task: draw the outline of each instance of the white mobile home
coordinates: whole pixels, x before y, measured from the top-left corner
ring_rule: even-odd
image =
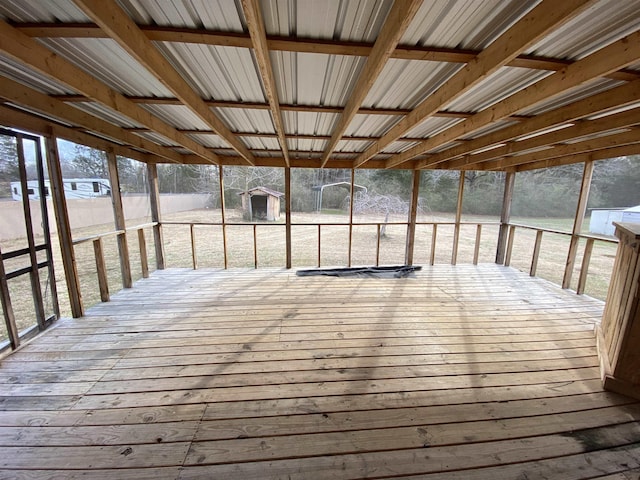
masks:
[[[98,197],[112,194],[109,180],[100,178],[71,178],[69,179],[63,179],[65,196],[68,199],[81,199]],[[29,199],[36,200],[40,198],[41,194],[38,181],[32,180],[27,182],[27,188]],[[11,190],[13,199],[18,201],[22,200],[22,189],[19,181],[11,182]],[[50,197],[50,183],[48,179],[44,181],[45,188],[44,195]]]

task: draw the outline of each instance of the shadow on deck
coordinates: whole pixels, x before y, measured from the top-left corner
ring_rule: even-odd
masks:
[[[603,303],[564,290],[515,270],[494,265],[468,266],[436,265],[405,279],[298,277],[286,270],[164,270],[113,296],[111,302],[94,306],[83,319],[65,319],[1,363],[0,437],[3,447],[0,478],[134,478],[138,479],[249,478],[345,479],[419,476],[432,479],[548,478],[637,478],[640,465],[640,403],[602,390],[593,330],[602,313]]]

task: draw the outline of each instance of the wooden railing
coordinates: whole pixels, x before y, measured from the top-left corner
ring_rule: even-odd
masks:
[[[536,231],[536,236],[535,241],[533,246],[529,272],[531,276],[536,276],[537,272],[541,245],[544,233],[560,235],[570,238],[574,236],[572,233],[560,230],[513,223],[510,223],[504,265],[510,266],[512,257],[514,240],[516,233],[516,229],[526,229]],[[594,235],[579,234],[575,237],[586,240],[582,260],[576,294],[583,294],[585,290],[594,243],[597,241],[605,243],[618,244],[618,239]],[[565,268],[569,268],[568,264]]]
[[[110,298],[107,270],[104,256],[103,239],[111,237],[126,239],[127,232],[137,231],[138,244],[140,255],[140,267],[143,278],[148,278],[149,274],[146,241],[144,233],[145,228],[154,227],[158,223],[148,223],[131,227],[121,230],[116,230],[72,240],[74,247],[78,245],[91,242],[93,247],[95,262],[101,301],[106,303]],[[130,258],[121,259],[123,281],[125,285],[128,277],[130,283],[131,277]]]
[[[222,228],[222,241],[224,264],[224,268],[228,268],[229,259],[226,236],[227,227],[244,227],[252,229],[253,241],[253,260],[254,268],[259,268],[258,247],[257,228],[285,228],[285,224],[277,223],[266,223],[262,224],[250,223],[194,222],[162,222],[162,226],[180,226],[189,227],[191,251],[191,264],[194,269],[198,269],[196,226],[210,226]],[[430,264],[435,265],[438,230],[438,226],[452,226],[457,229],[463,226],[471,225],[476,227],[473,261],[474,265],[478,263],[482,230],[483,225],[499,225],[495,222],[486,222],[482,223],[472,222],[416,222],[416,226],[432,226],[430,258]],[[379,266],[382,234],[384,227],[400,226],[409,227],[409,222],[358,222],[350,225],[354,227],[363,227],[367,226],[376,228],[375,266]],[[349,227],[350,223],[292,223],[291,227],[317,227],[317,240],[316,244],[317,258],[316,267],[322,267],[322,231],[327,228],[342,227]],[[458,244],[455,240],[458,236],[454,236],[454,243],[451,263],[456,264]],[[352,253],[351,248],[352,243],[349,241],[348,266],[351,266]]]

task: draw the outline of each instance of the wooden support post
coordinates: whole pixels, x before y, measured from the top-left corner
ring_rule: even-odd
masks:
[[[227,243],[226,240],[226,217],[225,208],[224,185],[224,178],[223,165],[218,166],[219,174],[220,203],[221,207],[222,225],[223,254],[224,260],[224,268],[227,269],[228,267]]]
[[[11,347],[14,351],[20,344],[20,340],[16,325],[15,316],[13,310],[4,265],[4,261],[0,250],[0,299],[3,311],[4,318],[8,336]]]
[[[31,290],[36,318],[37,323],[40,330],[46,329],[45,320],[45,316],[38,264],[37,253],[35,249],[35,241],[33,233],[33,226],[30,202],[27,184],[27,178],[23,138],[19,133],[16,137],[17,143],[17,148],[19,172],[21,183],[23,209],[27,241],[28,245],[30,264],[30,272]]]
[[[536,234],[536,238],[533,251],[530,269],[530,276],[534,277],[536,275],[542,238],[544,233],[542,230],[538,230]]]
[[[593,238],[588,238],[586,242],[585,248],[582,261],[580,274],[578,284],[577,290],[577,294],[582,295],[585,290],[589,267],[591,257],[595,239]]]
[[[437,233],[437,227],[438,225],[434,223],[433,225],[432,236],[431,246],[430,259],[430,264],[433,265],[435,264],[436,247]]]
[[[460,170],[459,175],[459,185],[457,199],[456,215],[455,220],[453,241],[452,252],[451,264],[456,266],[460,231],[460,226],[462,210],[465,176],[465,172]]]
[[[74,251],[67,207],[63,184],[63,179],[60,164],[59,154],[55,137],[52,132],[45,138],[47,153],[47,160],[52,196],[63,265],[72,314],[74,318],[83,317],[83,307]]]
[[[510,266],[510,263],[511,259],[514,240],[515,237],[516,227],[512,225],[509,229],[509,232],[507,244],[505,257],[504,262],[504,266]]]
[[[126,224],[121,195],[116,153],[111,149],[106,152],[107,156],[108,171],[111,187],[111,197],[114,215],[115,230],[126,231]],[[132,288],[132,281],[129,252],[126,233],[120,233],[116,235],[118,247],[122,278],[122,284],[124,288]]]
[[[496,258],[496,264],[503,264],[505,259],[506,244],[509,227],[511,208],[515,179],[515,172],[510,171],[506,173],[502,208],[500,222],[500,227],[497,245]]]
[[[405,254],[405,265],[413,265],[414,251],[416,226],[416,222],[419,196],[419,191],[421,175],[421,170],[413,170],[412,183],[412,193],[407,230]]]
[[[578,248],[579,238],[582,228],[584,218],[586,211],[591,182],[593,173],[594,161],[589,161],[584,163],[584,168],[581,186],[572,233],[562,284],[562,288],[566,289],[570,288],[571,280]]]
[[[478,224],[477,226],[474,251],[473,264],[476,265],[478,264],[479,252],[480,248],[481,236],[482,228],[482,224]]]
[[[597,328],[598,346],[603,384],[606,389],[629,396],[640,399],[640,225],[631,223],[614,223],[619,243],[601,324]]]
[[[258,261],[257,240],[257,226],[255,223],[253,226],[253,241],[254,261],[254,268],[257,269],[258,267]]]
[[[350,194],[350,200],[349,207],[350,205],[349,218],[349,227],[348,250],[348,267],[351,267],[352,255],[352,248],[353,226],[353,212],[354,192],[355,170],[351,169]]]
[[[286,269],[292,269],[292,260],[291,229],[292,231],[291,222],[291,170],[289,167],[285,167],[285,221],[286,223],[285,228],[286,258]]]
[[[190,224],[190,239],[191,243],[192,261],[192,266],[195,271],[198,268],[197,255],[195,237],[195,226],[194,224]]]
[[[377,223],[377,233],[376,254],[376,266],[379,266],[380,251],[381,233],[381,224]]]
[[[318,224],[318,236],[317,255],[317,267],[320,268],[321,266],[321,226],[322,225]]]
[[[138,238],[140,257],[142,278],[149,278],[149,272],[147,255],[146,240],[145,236],[144,229],[140,228],[138,231]]]
[[[102,238],[98,237],[93,242],[94,253],[99,287],[101,300],[103,302],[107,302],[110,300],[110,296],[107,275],[107,271],[104,258],[102,242]]]
[[[165,269],[165,257],[162,226],[161,219],[161,214],[159,192],[159,186],[157,170],[157,166],[148,162],[147,167],[149,187],[149,195],[152,220],[155,224],[153,228],[156,263],[156,267],[159,271]]]

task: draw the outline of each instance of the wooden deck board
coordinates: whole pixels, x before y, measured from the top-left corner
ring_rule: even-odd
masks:
[[[493,265],[455,266],[437,265],[405,279],[299,277],[285,270],[165,270],[112,296],[112,301],[92,307],[82,319],[66,319],[0,362],[0,441],[4,454],[0,464],[0,478],[143,478],[172,479],[357,478],[494,479],[533,478],[629,480],[640,465],[640,402],[602,390],[593,330],[604,305],[508,268]]]

